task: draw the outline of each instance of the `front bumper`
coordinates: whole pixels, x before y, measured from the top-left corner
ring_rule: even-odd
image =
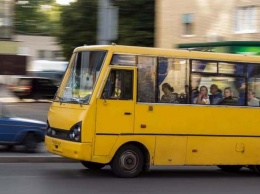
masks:
[[[91,160],[92,152],[92,143],[80,143],[68,141],[63,140],[51,137],[50,137],[46,135],[45,138],[45,146],[48,152],[58,155],[73,159],[78,160],[90,161]]]

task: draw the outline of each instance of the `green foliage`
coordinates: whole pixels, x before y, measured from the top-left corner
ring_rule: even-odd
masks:
[[[15,12],[14,25],[16,33],[35,35],[53,35],[54,31],[58,28],[57,25],[57,21],[59,13],[59,7],[56,3],[55,5],[55,0],[29,0],[27,4],[22,4],[16,3],[15,8]],[[56,17],[53,16],[56,15]]]
[[[155,0],[116,0],[114,5],[119,6],[119,26],[118,31],[119,39],[117,40],[117,44],[121,44],[139,46],[154,46],[154,21],[155,13],[154,8]]]
[[[97,24],[97,1],[89,0],[79,0],[76,2],[70,4],[72,5],[62,7],[61,12],[61,16],[60,20],[61,26],[61,30],[58,31],[56,35],[57,35],[59,42],[63,48],[63,51],[67,60],[71,55],[72,51],[77,47],[85,44],[90,45],[96,44]]]
[[[57,36],[67,59],[69,58],[74,48],[85,44],[90,45],[96,44],[97,36],[97,0],[77,0],[77,2],[73,3],[69,6],[62,7],[61,22],[60,21],[62,30],[58,31]],[[113,1],[115,6],[119,6],[119,13],[118,40],[113,40],[118,44],[141,46],[154,46],[154,0],[116,0]]]
[[[15,28],[16,32],[35,35],[53,35],[57,37],[58,41],[62,47],[65,57],[69,59],[74,48],[85,44],[92,45],[97,43],[97,16],[98,10],[97,6],[98,0],[78,0],[70,4],[70,6],[61,6],[56,4],[54,0],[29,0],[29,4],[22,5],[16,4]],[[118,44],[141,46],[154,46],[154,0],[113,0],[114,5],[119,7],[118,40],[112,40]],[[51,5],[51,8],[43,10],[41,5]]]

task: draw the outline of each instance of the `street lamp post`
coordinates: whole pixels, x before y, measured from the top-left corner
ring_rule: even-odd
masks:
[[[97,44],[103,45],[108,44],[113,40],[116,40],[117,38],[118,15],[118,9],[116,6],[112,6],[111,0],[98,0],[98,24],[97,40]]]

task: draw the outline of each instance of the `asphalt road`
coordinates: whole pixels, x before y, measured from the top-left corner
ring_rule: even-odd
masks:
[[[29,164],[24,163],[20,164],[0,164],[0,194],[12,194],[16,193],[23,194],[54,194],[58,193],[63,194],[124,194],[208,194],[258,194],[260,187],[260,177],[245,168],[239,173],[230,173],[224,172],[215,167],[153,167],[150,172],[142,175],[136,178],[127,179],[114,177],[109,167],[105,167],[103,170],[97,171],[85,169],[80,163],[65,163],[59,164],[55,163],[49,164]]]

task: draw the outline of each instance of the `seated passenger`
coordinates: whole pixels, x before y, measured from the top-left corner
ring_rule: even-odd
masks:
[[[248,106],[259,106],[259,101],[255,96],[255,92],[254,91],[250,89],[249,91],[248,89]]]
[[[192,103],[195,104],[196,104],[198,95],[199,95],[199,91],[197,87],[193,89],[192,89],[191,93]]]
[[[210,103],[211,105],[215,105],[219,104],[219,103],[222,99],[222,95],[216,84],[212,84],[210,87],[210,89],[211,95],[209,95]]]
[[[226,87],[224,90],[224,98],[220,101],[219,105],[235,105],[237,104],[237,100],[235,100],[232,96],[232,92],[231,87]]]
[[[166,103],[178,103],[177,99],[177,95],[172,92],[174,92],[174,88],[169,85],[171,84],[165,83],[162,86],[162,90],[164,93],[161,98],[161,102]]]
[[[208,90],[206,86],[201,86],[200,89],[200,91],[196,100],[196,104],[201,104],[205,105],[206,104],[210,104],[210,100],[208,94]]]

